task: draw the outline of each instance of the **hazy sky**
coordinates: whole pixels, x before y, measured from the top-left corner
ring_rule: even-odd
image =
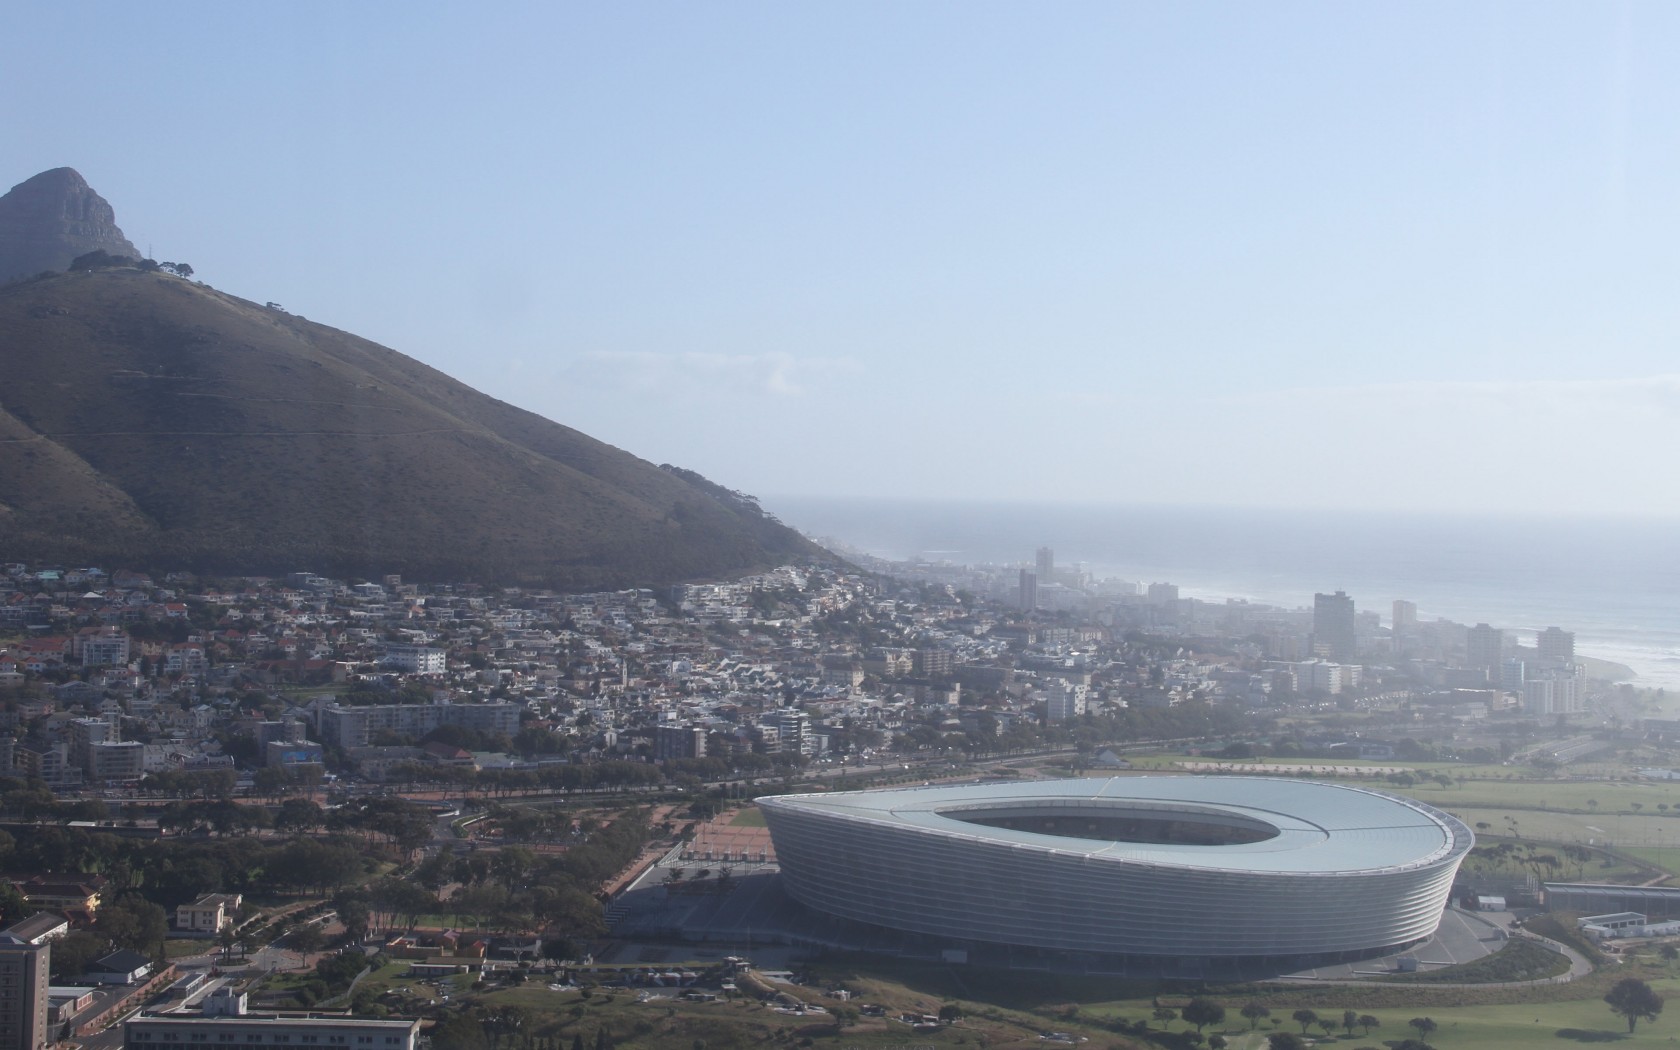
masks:
[[[221,288],[381,341],[493,394],[655,460],[676,462],[748,492],[1303,506],[1680,512],[1672,461],[1680,436],[1680,4],[984,3],[427,4],[14,3],[0,41],[8,98],[0,189],[52,166],[75,166],[113,205],[129,239]]]

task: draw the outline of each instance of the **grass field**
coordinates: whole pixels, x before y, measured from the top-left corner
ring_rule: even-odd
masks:
[[[748,827],[767,827],[762,811],[755,806],[746,806],[736,812],[733,819],[729,822],[731,826]]]

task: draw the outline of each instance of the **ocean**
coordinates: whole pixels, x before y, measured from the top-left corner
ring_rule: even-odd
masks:
[[[1643,687],[1680,687],[1680,519],[1575,516],[1537,517],[1339,511],[1317,512],[1200,507],[1118,506],[784,497],[763,500],[765,508],[811,536],[835,538],[879,557],[1030,566],[1040,546],[1053,548],[1057,566],[1080,565],[1097,576],[1178,584],[1183,596],[1217,600],[1240,598],[1286,607],[1310,607],[1315,592],[1347,591],[1361,610],[1376,610],[1388,624],[1393,599],[1414,600],[1421,620],[1441,617],[1469,624],[1483,622],[1515,631],[1522,644],[1533,645],[1532,632],[1552,625],[1576,632],[1576,652],[1629,666]]]

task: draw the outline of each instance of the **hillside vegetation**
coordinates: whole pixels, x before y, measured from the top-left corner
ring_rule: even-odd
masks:
[[[108,269],[45,277],[0,288],[0,557],[247,574],[305,570],[352,576],[397,571],[416,578],[594,587],[718,576],[821,554],[819,550],[760,511],[754,502],[687,471],[659,467],[554,422],[488,397],[394,350],[164,273]]]

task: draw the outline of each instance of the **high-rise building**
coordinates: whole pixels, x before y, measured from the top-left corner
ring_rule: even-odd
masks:
[[[1021,569],[1019,579],[1018,606],[1023,611],[1031,611],[1037,608],[1037,590],[1039,578],[1031,569]]]
[[[1074,683],[1061,682],[1052,684],[1045,690],[1046,702],[1046,722],[1052,724],[1060,724],[1073,721],[1085,713],[1088,693],[1087,687]]]
[[[1036,572],[1039,580],[1047,584],[1054,581],[1054,553],[1051,547],[1039,547],[1036,552]]]
[[[1563,667],[1574,663],[1574,633],[1552,626],[1538,633],[1537,644],[1539,664],[1543,667]]]
[[[776,728],[782,751],[810,755],[815,751],[816,737],[811,731],[810,718],[803,710],[796,708],[781,708],[767,714],[763,721]]]
[[[1356,613],[1354,600],[1344,592],[1338,591],[1333,594],[1314,594],[1313,645],[1315,652],[1322,650],[1324,655],[1335,661],[1354,660],[1357,655]]]
[[[1548,671],[1523,683],[1523,707],[1526,714],[1541,716],[1579,713],[1582,709],[1582,698],[1579,680],[1570,673],[1557,671]]]
[[[1505,639],[1503,630],[1492,627],[1485,623],[1479,623],[1468,630],[1466,645],[1466,667],[1486,670],[1490,681],[1497,680],[1504,657]]]
[[[1417,626],[1417,607],[1414,602],[1396,599],[1392,604],[1392,637],[1395,653],[1403,653],[1407,651],[1409,642],[1414,639]]]
[[[42,1050],[48,1042],[48,1004],[50,943],[36,943],[13,932],[14,928],[0,932],[0,1050]]]
[[[1499,687],[1503,691],[1521,694],[1527,677],[1525,663],[1521,660],[1513,658],[1503,660],[1500,668]]]
[[[661,760],[699,758],[707,756],[706,742],[707,736],[704,727],[686,724],[658,725],[655,733],[654,742],[655,758]]]

